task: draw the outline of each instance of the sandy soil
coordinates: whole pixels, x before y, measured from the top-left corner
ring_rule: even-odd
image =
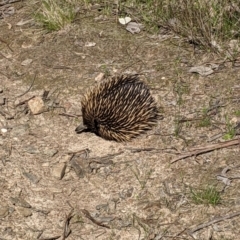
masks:
[[[110,17],[103,20],[99,19],[79,17],[77,21],[65,29],[58,32],[47,33],[36,25],[29,14],[27,2],[14,3],[16,10],[14,15],[0,20],[0,126],[0,239],[8,240],[23,239],[100,239],[149,239],[237,239],[240,232],[240,185],[239,144],[229,148],[224,148],[184,159],[171,164],[171,160],[195,146],[204,146],[225,141],[223,137],[229,130],[231,121],[237,123],[238,119],[240,96],[240,75],[239,68],[221,64],[218,71],[206,77],[188,72],[190,67],[206,63],[218,63],[222,62],[214,56],[200,51],[193,54],[192,48],[172,36],[163,41],[161,35],[151,35],[144,31],[139,34],[132,35]],[[81,121],[80,97],[89,86],[96,84],[95,79],[101,73],[109,74],[140,73],[142,79],[150,86],[152,94],[156,99],[164,117],[153,130],[146,133],[128,143],[118,143],[104,140],[91,133],[76,134],[74,130]],[[208,204],[197,204],[192,200],[191,189],[202,189],[208,185],[214,185],[221,193],[221,203],[214,207]],[[35,96],[42,97],[45,90],[50,92],[44,102],[47,111],[34,116],[28,108],[28,101]],[[25,24],[17,24],[22,20],[31,20]],[[95,42],[95,46],[87,47],[89,42]],[[212,219],[221,219],[208,225]],[[201,224],[205,224],[195,231],[195,227]]]

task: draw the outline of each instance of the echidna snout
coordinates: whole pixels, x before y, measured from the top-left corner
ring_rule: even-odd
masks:
[[[128,141],[147,130],[151,129],[156,124],[158,117],[158,112],[156,104],[147,86],[141,81],[136,74],[131,76],[126,76],[114,77],[110,80],[100,83],[97,87],[92,88],[83,96],[81,104],[82,104],[82,109],[83,125],[78,126],[75,131],[79,133],[88,131],[93,132],[103,138],[109,140],[114,140],[119,142],[124,141]]]

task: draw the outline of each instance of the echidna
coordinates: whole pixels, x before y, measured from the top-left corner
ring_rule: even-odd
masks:
[[[158,112],[156,104],[147,86],[141,81],[139,79],[138,75],[114,77],[110,80],[101,83],[96,87],[92,88],[86,93],[81,102],[82,106],[82,110],[83,124],[85,128],[81,125],[74,130],[78,133],[85,131],[93,132],[103,138],[109,140],[114,140],[119,142],[128,141],[132,138],[151,128],[156,123],[158,116]]]

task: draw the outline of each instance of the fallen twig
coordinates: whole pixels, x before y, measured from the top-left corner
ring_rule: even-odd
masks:
[[[195,232],[199,230],[209,226],[215,223],[217,223],[225,220],[228,219],[235,217],[240,215],[240,212],[235,212],[237,213],[233,213],[226,215],[225,216],[216,218],[206,223],[201,224],[192,229],[193,230],[191,230],[187,232],[191,235]]]
[[[78,118],[79,117],[83,115],[78,115],[65,113],[59,113],[59,115],[69,117],[74,117]]]
[[[1,38],[0,37],[0,41],[6,44],[6,45],[13,53],[13,50],[6,41]],[[1,2],[0,5],[1,7]]]
[[[217,149],[224,148],[240,144],[240,140],[238,137],[237,139],[231,140],[224,142],[213,144],[206,146],[201,146],[190,149],[190,151],[183,154],[175,158],[171,161],[171,164],[174,163],[179,160],[187,158],[192,156],[196,156],[204,153],[212,151]]]
[[[81,210],[82,212],[85,216],[86,217],[92,221],[94,223],[99,226],[107,228],[111,228],[110,227],[96,220],[90,215],[89,211],[85,210],[87,209],[83,209]]]
[[[27,99],[22,101],[15,105],[15,107],[17,107],[24,104],[30,100],[36,97],[34,96],[31,97]]]
[[[2,0],[4,1],[0,2],[0,6],[3,6],[4,5],[13,3],[21,1],[22,0]]]
[[[128,148],[128,147],[124,149],[129,150],[132,152],[132,153],[145,151],[149,152],[147,151],[154,151],[159,152],[163,150],[164,149],[150,148]]]
[[[23,96],[30,91],[35,81],[37,73],[35,73],[33,80],[29,88],[23,93],[17,96],[18,97],[22,97]]]
[[[54,236],[56,237],[45,238],[37,239],[40,240],[58,240],[56,239],[60,238],[60,236]]]
[[[63,235],[62,240],[64,240],[68,237],[71,232],[70,228],[69,227],[69,223],[72,217],[73,217],[72,212],[73,214],[73,208],[67,216],[66,215],[66,219],[65,221]]]

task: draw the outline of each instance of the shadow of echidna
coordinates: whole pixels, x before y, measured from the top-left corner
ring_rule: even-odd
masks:
[[[101,83],[95,87],[91,88],[83,97],[81,102],[82,108],[83,125],[78,126],[75,131],[79,133],[87,131],[93,132],[104,139],[113,140],[120,142],[124,141],[128,141],[132,138],[150,129],[155,125],[158,118],[158,112],[156,104],[150,93],[149,88],[141,81],[139,79],[138,75],[134,75],[130,76],[126,76],[114,77],[110,80]]]

